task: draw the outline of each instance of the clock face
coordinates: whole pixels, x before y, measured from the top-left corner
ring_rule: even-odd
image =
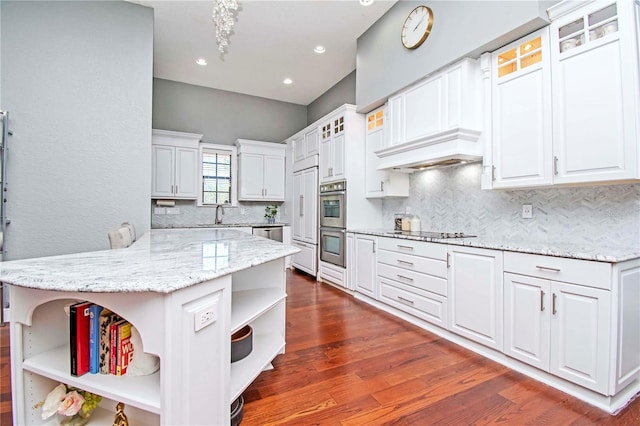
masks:
[[[407,17],[403,25],[401,35],[401,39],[404,46],[409,49],[414,49],[420,46],[426,39],[430,33],[433,22],[433,15],[431,9],[425,6],[418,6]]]

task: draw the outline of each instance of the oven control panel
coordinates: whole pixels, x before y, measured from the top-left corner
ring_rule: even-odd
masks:
[[[334,182],[326,184],[321,185],[320,188],[320,192],[323,193],[329,192],[342,191],[346,190],[346,181],[337,181],[339,182]]]

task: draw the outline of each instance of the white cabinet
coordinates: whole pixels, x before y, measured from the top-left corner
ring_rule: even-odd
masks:
[[[401,173],[384,170],[376,170],[380,163],[380,159],[376,152],[386,146],[385,106],[373,111],[366,116],[366,124],[367,128],[366,133],[365,156],[365,176],[366,194],[367,198],[398,197],[408,197],[409,193],[409,176],[405,173]]]
[[[447,269],[446,265],[447,251],[447,245],[391,238],[379,238],[379,242],[377,254],[377,268],[379,291],[379,300],[402,311],[443,328],[447,327]]]
[[[285,156],[286,146],[282,144],[239,139],[235,142],[238,147],[239,168],[238,179],[238,200],[245,201],[285,201]]]
[[[319,160],[320,168],[320,182],[323,183],[338,180],[345,179],[345,113],[341,112],[326,120],[320,127],[320,156]]]
[[[502,351],[503,326],[503,288],[502,251],[492,250],[450,245],[448,249],[448,263],[449,267],[448,276],[449,330],[455,333],[494,349]]]
[[[354,277],[355,281],[354,287],[355,291],[359,292],[372,298],[377,300],[376,261],[376,249],[377,237],[367,235],[357,234],[355,237],[355,256],[356,260],[354,265],[355,269]]]
[[[153,129],[152,134],[152,186],[151,197],[156,198],[183,199],[196,199],[198,195],[198,144],[202,137],[201,135]]]
[[[320,139],[319,138],[319,129],[317,125],[312,125],[298,134],[292,137],[293,145],[293,170],[294,172],[311,167],[317,167],[319,163],[318,159]]]
[[[305,243],[295,240],[291,243],[301,251],[293,255],[292,266],[305,272],[313,276],[315,276],[317,272],[317,245]]]
[[[609,369],[611,317],[611,298],[609,289],[611,269],[610,264],[569,259],[554,258],[516,253],[505,253],[504,271],[513,271],[505,274],[505,343],[504,352],[508,355],[570,381],[605,395],[609,394]],[[575,283],[561,282],[557,279],[569,280]]]
[[[293,215],[292,219],[293,227],[293,239],[311,244],[317,244],[317,234],[318,228],[317,224],[318,218],[317,210],[318,206],[318,171],[316,167],[293,173]]]
[[[553,183],[552,161],[551,76],[548,32],[548,27],[529,35],[492,53],[491,58],[492,64],[491,68],[492,124],[493,188],[507,188],[549,185]]]
[[[639,178],[638,131],[640,127],[638,43],[638,15],[640,8],[638,2],[622,0],[605,2],[590,2],[584,7],[571,8],[571,3],[561,3],[549,9],[549,15],[552,20],[550,27],[551,65],[553,93],[554,183],[572,183],[595,182],[635,179]]]
[[[482,157],[484,149],[479,142],[482,127],[481,98],[480,86],[481,78],[478,61],[473,59],[465,59],[421,81],[398,94],[389,98],[387,109],[389,142],[388,146],[376,151],[381,160],[381,167],[386,169],[397,168],[411,168],[448,159],[478,160]]]

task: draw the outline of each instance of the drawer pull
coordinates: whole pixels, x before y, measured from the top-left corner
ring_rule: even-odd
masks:
[[[556,268],[542,266],[536,265],[536,268],[543,270],[545,270],[555,272],[560,272],[560,269]]]
[[[552,301],[552,313],[554,316],[557,312],[556,307],[557,300],[557,296],[554,292],[553,294]]]
[[[411,266],[415,265],[411,262],[406,261],[398,259],[397,260],[398,263],[407,265]]]
[[[415,249],[413,247],[404,245],[399,245],[398,243],[397,247],[400,249],[404,249],[411,250]]]
[[[412,282],[413,280],[413,278],[408,277],[398,274],[397,273],[397,277],[401,279],[407,280]]]
[[[406,304],[414,305],[414,301],[404,298],[400,296],[397,296],[397,299],[402,302]]]
[[[540,293],[540,311],[544,311],[544,298],[545,294],[544,291],[541,290]]]

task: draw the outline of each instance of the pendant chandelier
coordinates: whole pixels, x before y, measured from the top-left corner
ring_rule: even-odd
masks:
[[[216,29],[216,38],[218,46],[218,50],[222,56],[225,52],[225,49],[229,43],[228,39],[232,31],[235,20],[235,14],[238,8],[238,0],[214,0],[214,4],[212,16]]]

